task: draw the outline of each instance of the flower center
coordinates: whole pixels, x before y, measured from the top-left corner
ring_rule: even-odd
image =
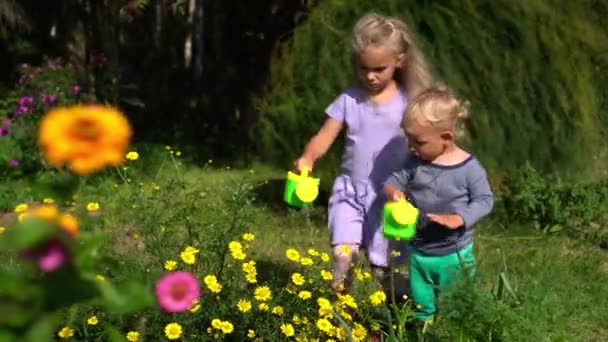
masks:
[[[99,126],[95,120],[91,118],[78,118],[74,123],[71,130],[73,135],[78,139],[87,140],[91,141],[97,139],[100,134],[100,130]]]
[[[183,283],[177,283],[172,286],[170,290],[170,294],[173,299],[177,300],[181,300],[185,298],[188,291],[187,290],[187,286]]]

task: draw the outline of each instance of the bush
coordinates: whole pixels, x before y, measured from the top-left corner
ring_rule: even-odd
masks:
[[[601,181],[564,181],[552,176],[544,176],[528,165],[519,172],[508,178],[506,191],[500,195],[504,210],[503,214],[506,222],[518,222],[532,225],[536,228],[545,232],[555,233],[564,231],[576,238],[583,238],[593,242],[604,248],[608,248],[608,213],[606,209],[608,205],[608,179]]]
[[[45,167],[39,153],[36,139],[39,119],[44,112],[54,106],[74,104],[81,100],[81,90],[76,80],[75,72],[72,66],[59,60],[48,60],[44,65],[37,67],[26,64],[22,64],[20,68],[20,77],[15,88],[4,98],[0,99],[0,177],[12,177],[32,173],[40,170]]]
[[[487,165],[489,169],[503,174],[513,171],[528,161],[538,170],[565,173],[583,169],[589,173],[606,162],[601,140],[608,122],[606,95],[608,56],[604,50],[608,40],[605,21],[608,5],[604,2],[594,0],[564,3],[556,1],[530,2],[519,1],[471,2],[464,5],[460,1],[434,2],[421,0],[405,2],[396,0],[377,2],[356,0],[321,2],[313,9],[306,21],[296,28],[292,37],[277,49],[271,67],[271,92],[256,101],[261,115],[255,134],[259,153],[265,158],[282,162],[293,159],[322,122],[324,109],[341,90],[351,84],[351,61],[348,40],[351,28],[358,17],[371,10],[404,17],[418,33],[421,48],[435,67],[438,75],[472,104],[472,114],[469,126],[471,148]],[[335,171],[339,149],[335,147],[327,164]]]

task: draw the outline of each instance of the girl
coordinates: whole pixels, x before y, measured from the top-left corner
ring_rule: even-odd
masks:
[[[493,196],[483,167],[476,158],[459,147],[455,142],[455,138],[462,134],[461,122],[467,115],[467,111],[454,96],[444,89],[431,88],[418,95],[409,106],[403,121],[403,128],[408,139],[411,153],[401,170],[395,172],[385,183],[385,195],[389,200],[397,201],[403,198],[407,190],[407,196],[420,211],[425,214],[417,226],[416,234],[410,245],[409,268],[411,295],[417,306],[416,317],[425,321],[431,318],[436,311],[435,299],[438,289],[452,282],[455,274],[461,266],[473,268],[475,263],[473,252],[473,225],[490,212],[493,205]]]
[[[376,275],[382,275],[381,269],[387,266],[388,254],[388,242],[383,238],[380,228],[381,207],[385,201],[376,195],[381,192],[384,180],[403,163],[406,152],[406,142],[399,126],[409,97],[414,96],[429,85],[430,77],[424,59],[413,41],[411,32],[402,20],[377,14],[367,14],[357,22],[352,33],[352,45],[358,83],[341,94],[326,109],[327,118],[318,132],[307,145],[302,155],[296,162],[296,167],[299,171],[304,167],[312,168],[316,160],[326,153],[342,129],[346,127],[346,142],[339,176],[335,180],[329,204],[329,226],[334,254],[334,289],[341,290],[351,265],[359,253],[361,244],[367,249],[369,260]]]

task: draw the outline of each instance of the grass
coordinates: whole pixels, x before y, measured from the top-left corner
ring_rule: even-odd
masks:
[[[87,218],[88,225],[108,234],[110,243],[107,251],[120,256],[120,262],[105,265],[99,272],[110,277],[128,279],[135,276],[151,280],[159,273],[151,270],[161,269],[162,261],[176,255],[182,246],[163,238],[164,234],[173,233],[187,238],[187,226],[196,231],[214,227],[215,222],[232,217],[219,199],[244,182],[254,184],[255,201],[247,214],[244,229],[256,235],[255,245],[251,252],[258,263],[261,278],[281,276],[285,280],[291,268],[285,257],[285,249],[291,247],[303,250],[311,248],[328,252],[328,235],[324,203],[327,194],[322,194],[317,207],[300,211],[288,209],[282,203],[283,171],[260,165],[247,169],[214,168],[213,164],[205,166],[185,165],[183,171],[177,172],[179,161],[152,154],[147,158],[142,155],[142,160],[135,162],[143,165],[128,185],[120,185],[123,180],[113,171],[86,180],[81,186],[76,202],[77,210],[91,200],[101,204],[103,220],[93,216]],[[479,283],[483,289],[489,291],[496,285],[499,273],[505,271],[520,304],[508,307],[517,324],[507,328],[513,340],[576,341],[593,341],[608,340],[608,253],[588,243],[561,236],[542,235],[526,227],[513,227],[492,217],[478,227],[475,246],[479,269]],[[10,183],[10,189],[22,189],[2,198],[4,207],[10,207],[22,201],[40,200],[24,180]],[[451,327],[448,323],[442,324],[440,316],[435,332],[431,332],[430,337],[450,336]],[[189,210],[172,208],[172,202],[193,202]],[[12,215],[5,215],[3,220],[13,220]],[[130,178],[129,168],[124,179]],[[159,185],[161,190],[154,190],[154,185]],[[139,192],[143,197],[132,197]],[[205,236],[199,236],[200,241],[205,241]],[[217,241],[206,241],[211,245]],[[18,200],[9,197],[18,196]]]

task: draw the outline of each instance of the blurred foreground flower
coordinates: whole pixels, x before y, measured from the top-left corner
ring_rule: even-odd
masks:
[[[180,271],[165,274],[156,284],[156,294],[157,300],[162,309],[168,312],[181,312],[189,310],[193,305],[195,301],[199,299],[200,295],[200,287],[196,278],[191,273]]]
[[[53,234],[46,240],[21,252],[21,256],[35,262],[40,270],[44,272],[52,272],[58,269],[66,263],[69,259],[70,255],[68,246],[65,244],[68,242],[61,238],[59,234]],[[21,214],[23,218],[21,223],[26,224],[28,219],[37,219],[53,225],[59,229],[58,232],[63,231],[68,234],[73,238],[76,238],[79,228],[79,224],[76,218],[70,215],[60,213],[54,205],[47,204],[31,208]],[[25,226],[19,229],[36,229],[34,228]]]
[[[41,121],[38,140],[47,161],[51,166],[56,167],[68,166],[74,173],[82,175],[91,173],[102,169],[107,166],[118,166],[123,160],[132,133],[128,122],[122,113],[113,108],[99,105],[79,105],[71,107],[60,107],[51,110],[44,115]]]
[[[58,239],[54,239],[40,246],[27,250],[22,253],[22,256],[27,259],[33,260],[36,262],[39,269],[44,272],[53,272],[62,266],[69,258],[69,253],[65,245]]]

